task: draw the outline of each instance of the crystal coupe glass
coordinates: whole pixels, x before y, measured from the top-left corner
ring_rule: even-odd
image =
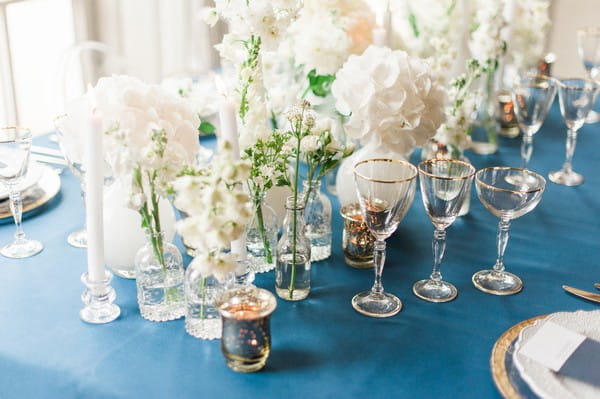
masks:
[[[370,159],[357,163],[354,167],[354,177],[356,189],[362,214],[366,224],[371,233],[375,237],[374,254],[375,283],[370,291],[363,291],[353,297],[352,304],[355,310],[362,314],[372,317],[389,317],[398,313],[402,307],[402,302],[395,296],[384,291],[382,283],[382,273],[385,261],[386,239],[395,231],[398,225],[404,217],[413,201],[416,187],[417,169],[409,163],[404,161],[388,159]]]
[[[0,250],[0,254],[9,258],[24,258],[32,256],[40,252],[43,248],[43,244],[39,241],[27,239],[21,225],[22,219],[22,202],[19,188],[19,184],[27,173],[32,137],[31,133],[28,129],[15,127],[8,127],[4,128],[0,128],[0,183],[5,185],[9,191],[10,207],[16,226],[15,241],[9,244],[3,246]]]
[[[575,150],[578,130],[582,127],[585,122],[586,118],[592,109],[598,85],[594,81],[583,79],[564,79],[559,82],[559,101],[561,113],[568,129],[566,143],[566,158],[561,170],[550,172],[549,179],[555,183],[568,186],[574,186],[582,184],[584,180],[583,176],[573,171],[572,166],[572,160]]]
[[[523,285],[521,279],[515,275],[505,271],[503,259],[509,236],[510,221],[524,215],[534,209],[541,199],[546,183],[543,177],[531,171],[524,169],[497,166],[483,169],[478,171],[475,176],[477,194],[485,207],[494,215],[500,219],[497,238],[498,258],[492,269],[479,271],[473,275],[472,280],[475,286],[483,292],[499,295],[508,295],[515,294],[521,291]],[[510,179],[510,175],[526,175],[526,183],[512,184]]]
[[[589,74],[590,78],[600,80],[600,26],[593,27],[591,26],[578,29],[577,33],[578,51],[585,68]],[[600,113],[591,110],[586,119],[586,123],[595,123],[600,121]]]
[[[533,148],[533,137],[539,131],[554,100],[556,93],[556,86],[554,79],[536,74],[526,74],[516,78],[514,84],[512,94],[515,114],[520,128],[523,132],[523,139],[521,148],[522,168],[526,169],[532,154]],[[510,175],[518,179],[522,179],[522,176],[516,175]]]
[[[59,145],[71,171],[80,181],[81,196],[85,207],[86,200],[85,195],[86,191],[85,186],[85,171],[83,167],[82,152],[82,143],[79,143],[79,139],[76,135],[73,127],[68,125],[69,121],[67,115],[58,116],[54,121]],[[66,241],[72,246],[78,248],[87,248],[87,233],[85,223],[82,229],[69,234]]]
[[[413,286],[413,293],[419,298],[432,302],[447,302],[453,300],[457,295],[457,290],[455,286],[443,280],[440,271],[440,266],[445,250],[445,245],[446,230],[454,221],[470,191],[475,170],[471,164],[457,160],[430,159],[419,163],[418,168],[422,199],[427,213],[435,228],[432,245],[434,260],[433,270],[429,279],[417,281]]]

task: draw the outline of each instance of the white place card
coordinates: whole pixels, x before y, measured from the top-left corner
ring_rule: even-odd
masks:
[[[555,323],[548,321],[523,345],[519,352],[555,372],[595,385],[600,385],[600,342],[594,340]]]

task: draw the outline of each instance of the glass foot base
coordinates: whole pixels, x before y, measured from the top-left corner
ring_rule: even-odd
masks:
[[[401,311],[402,307],[402,303],[399,298],[391,294],[384,292],[378,294],[371,291],[365,291],[355,295],[352,299],[352,307],[358,312],[366,316],[383,318],[395,315]]]
[[[115,275],[122,278],[129,279],[134,279],[136,278],[136,274],[134,269],[123,269],[115,268],[111,267],[110,269],[113,273]]]
[[[529,174],[525,172],[516,171],[508,175],[503,179],[507,182],[513,185],[518,187],[529,186],[535,186],[539,183],[534,177]]]
[[[429,279],[417,281],[413,286],[413,292],[418,298],[432,302],[446,302],[451,301],[456,298],[458,292],[455,286],[445,281],[436,281]]]
[[[581,185],[584,181],[584,177],[576,172],[567,173],[561,170],[559,171],[549,172],[549,178],[553,183],[569,186],[574,186]]]
[[[586,119],[585,123],[590,124],[596,123],[600,122],[600,113],[599,113],[595,111],[590,111]]]
[[[469,149],[473,152],[477,154],[483,155],[487,155],[496,153],[498,149],[498,145],[496,143],[486,142],[473,141],[470,146]]]
[[[475,287],[484,292],[496,295],[510,295],[515,294],[521,291],[523,287],[521,279],[512,273],[506,272],[499,272],[492,270],[482,270],[473,275],[472,280]]]
[[[80,319],[88,323],[95,324],[105,324],[114,321],[120,314],[120,309],[116,304],[109,303],[99,307],[92,308],[90,307],[86,307],[80,310]]]
[[[78,248],[86,248],[87,246],[87,234],[86,229],[71,233],[67,238],[67,242],[72,246]]]
[[[8,258],[19,259],[29,257],[37,254],[42,251],[44,247],[42,243],[38,241],[34,240],[24,240],[20,242],[14,242],[10,244],[3,246],[0,250],[0,254]]]

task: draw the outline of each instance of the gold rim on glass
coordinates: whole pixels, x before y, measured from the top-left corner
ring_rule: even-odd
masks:
[[[515,77],[514,80],[513,84],[515,87],[521,85],[521,80],[525,78],[534,78],[538,80],[545,81],[555,85],[556,86],[560,85],[560,80],[550,76],[542,74],[536,71],[534,72],[529,72],[519,76]]]
[[[355,164],[353,171],[355,175],[359,177],[368,181],[380,183],[399,183],[414,180],[418,174],[417,168],[410,163],[406,161],[393,159],[383,158],[375,158],[361,161]],[[375,179],[367,177],[363,175],[357,171],[357,167],[363,164],[369,163],[378,162],[396,163],[401,164],[408,167],[413,173],[413,175],[406,178],[401,179],[391,180]]]
[[[590,84],[590,85],[594,86],[593,90],[597,89],[599,85],[595,80],[588,78],[576,77],[572,77],[570,78],[564,78],[556,79],[558,85],[563,88],[574,89],[580,89],[584,90],[589,88],[584,86],[584,87],[575,86],[564,83],[562,82],[567,81],[583,81]]]
[[[488,188],[492,190],[505,192],[516,193],[533,193],[545,190],[546,180],[542,176],[528,169],[511,167],[499,166],[492,166],[480,170],[476,172],[475,178],[477,183]],[[538,178],[543,184],[539,188],[532,190],[517,190],[505,189],[493,186],[484,182],[480,178],[481,174],[489,170],[511,170],[521,172],[526,172],[531,175]]]
[[[445,180],[449,181],[456,180],[465,180],[470,178],[477,172],[473,165],[467,162],[459,160],[437,159],[430,159],[422,161],[418,164],[418,172],[424,175],[440,180]],[[438,162],[448,162],[456,164],[461,164],[468,167],[470,169],[470,173],[464,176],[458,177],[451,177],[439,176],[428,172],[422,169],[421,165],[437,163]]]

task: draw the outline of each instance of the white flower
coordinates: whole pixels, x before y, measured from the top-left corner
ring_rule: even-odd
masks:
[[[300,146],[301,152],[313,152],[317,150],[320,146],[320,143],[319,136],[312,135],[308,135],[301,140]]]
[[[199,271],[203,277],[213,276],[222,283],[226,281],[231,273],[236,271],[237,265],[237,255],[229,253],[200,253],[192,261],[189,266]]]
[[[469,45],[473,57],[479,61],[482,65],[490,61],[498,60],[504,51],[504,41],[501,36],[502,30],[506,25],[506,21],[503,15],[505,5],[505,1],[493,0],[474,0],[474,8],[476,11],[474,19],[476,28],[472,31]]]
[[[338,73],[335,81],[332,86],[332,92],[336,100],[336,107],[339,112],[350,116],[345,128],[349,137],[360,140],[365,144],[373,139],[377,144],[387,146],[400,153],[407,153],[415,146],[424,144],[436,131],[444,119],[445,90],[432,75],[431,70],[427,63],[417,58],[412,58],[402,51],[393,51],[388,48],[371,46],[360,56],[351,56]]]
[[[508,16],[511,29],[508,46],[508,54],[509,60],[516,69],[521,69],[534,67],[542,56],[545,49],[546,36],[550,25],[549,10],[550,2],[545,0],[524,0],[518,1],[514,0],[514,12]]]
[[[372,41],[372,33],[374,25],[374,17],[367,3],[362,0],[306,0],[299,18],[289,28],[292,49],[297,64],[303,65],[307,73],[315,68],[317,75],[335,74],[350,54],[361,54]]]

